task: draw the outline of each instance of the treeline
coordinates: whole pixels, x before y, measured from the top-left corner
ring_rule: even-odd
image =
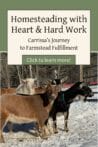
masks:
[[[17,87],[22,79],[29,78],[37,78],[38,80],[38,86],[46,83],[48,81],[46,80],[57,78],[64,78],[66,79],[66,83],[73,83],[80,80],[80,79],[82,80],[85,74],[89,73],[89,77],[92,70],[92,74],[93,73],[95,73],[95,77],[93,78],[94,79],[89,78],[88,81],[91,80],[96,80],[96,74],[97,70],[94,72],[94,69],[91,67],[95,67],[96,70],[97,68],[97,55],[96,58],[94,53],[94,61],[92,57],[91,60],[91,65],[87,66],[71,65],[37,65],[8,65],[7,62],[7,53],[1,53],[0,60],[1,61],[0,68],[0,73],[1,87]],[[87,80],[87,79],[88,78],[84,79]],[[90,67],[92,68],[88,68],[89,67]],[[90,69],[90,71],[88,70]]]
[[[47,80],[57,78],[63,78],[67,77],[66,80],[67,83],[74,82],[79,80],[79,66],[73,65],[74,66],[61,65],[57,66],[53,65],[8,65],[7,62],[7,55],[6,53],[2,53],[0,58],[1,62],[1,66],[0,70],[1,69],[0,73],[1,79],[1,87],[17,87],[19,84],[21,79],[30,78],[37,78],[38,80],[38,85],[46,83]]]

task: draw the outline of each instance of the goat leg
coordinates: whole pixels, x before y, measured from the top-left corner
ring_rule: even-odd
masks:
[[[0,117],[0,143],[4,143],[3,130],[4,127],[7,122],[8,121],[6,121],[8,116],[6,112],[2,112],[1,110]]]
[[[67,133],[69,131],[68,126],[68,121],[69,111],[65,111],[67,112],[64,112],[64,129]]]
[[[4,139],[1,129],[0,132],[0,143],[4,143]]]
[[[39,130],[39,134],[42,139],[47,139],[48,137],[46,131],[47,133],[46,128],[47,128],[45,124],[45,122],[40,121],[38,122]]]
[[[58,133],[56,120],[56,114],[54,114],[53,119],[53,131],[54,133]]]
[[[12,133],[13,131],[13,126],[12,122],[9,121],[7,125],[8,127],[9,132]]]
[[[47,135],[49,135],[53,134],[53,128],[50,126],[48,118],[45,122],[45,124],[47,128]]]
[[[48,137],[46,131],[47,133],[46,128],[48,128],[44,125],[40,130],[40,137],[43,139],[47,139]]]

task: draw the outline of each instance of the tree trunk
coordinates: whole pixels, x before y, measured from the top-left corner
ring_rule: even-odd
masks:
[[[58,79],[58,71],[56,70],[54,70],[54,78],[57,79]]]
[[[39,83],[39,68],[37,64],[36,67],[36,72],[37,82],[37,86],[41,85]]]
[[[32,65],[29,65],[29,68],[30,78],[33,78],[32,67]]]
[[[7,64],[6,65],[6,69],[7,79],[6,83],[7,81],[7,87],[10,88],[10,81],[9,68]]]
[[[21,78],[24,79],[24,66],[22,64],[21,69]],[[19,71],[19,73],[20,73],[20,72]]]
[[[20,84],[21,82],[21,77],[19,69],[19,66],[16,66],[18,74],[19,80]]]
[[[83,65],[80,65],[80,81],[83,81]]]
[[[61,66],[59,64],[58,69],[58,78],[60,78],[60,70]]]

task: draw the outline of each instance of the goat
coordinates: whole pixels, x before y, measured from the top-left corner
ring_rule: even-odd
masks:
[[[34,94],[38,92],[35,91],[38,90],[36,91],[41,90],[40,88],[36,89],[38,88],[35,89],[37,79],[28,78],[26,79],[22,79],[20,85],[16,88],[2,88],[0,89],[0,93],[1,95],[6,94],[14,93],[21,94],[25,94],[25,93],[29,95],[32,95],[34,92]]]
[[[35,89],[34,89],[36,85],[37,79],[28,78],[23,80],[22,78],[20,85],[16,88],[16,93],[18,94],[22,94],[31,95],[35,94]]]
[[[0,89],[1,95],[6,94],[15,94],[16,92],[16,88],[2,88]],[[41,94],[45,93],[45,87],[34,87],[36,88],[32,88],[33,92],[33,94]],[[11,134],[13,131],[13,125],[10,121],[7,125],[8,126],[8,130],[10,131]]]
[[[3,129],[7,122],[9,121],[13,123],[27,123],[32,122],[34,121],[38,123],[39,129],[39,135],[43,138],[44,138],[46,134],[47,136],[46,131],[45,122],[48,118],[49,112],[51,108],[55,98],[57,97],[58,93],[58,91],[57,86],[53,86],[49,84],[48,84],[46,88],[45,93],[41,94],[33,95],[26,95],[8,94],[2,95],[0,99],[0,118],[0,142],[4,142],[3,133]]]
[[[57,113],[60,112],[64,113],[64,116],[65,124],[64,128],[67,133],[68,129],[68,125],[67,125],[69,113],[70,104],[75,100],[78,95],[83,96],[84,96],[83,99],[86,99],[87,97],[91,97],[93,96],[93,92],[92,91],[85,83],[81,82],[78,82],[76,83],[70,88],[64,91],[60,91],[58,94],[58,96],[55,100],[51,110],[50,111],[49,116],[52,117],[53,123],[53,129],[54,133],[56,133],[59,131],[57,130],[56,117]],[[45,123],[47,125],[48,123],[48,119]]]
[[[0,91],[1,95],[5,94],[14,93],[16,92],[16,89],[14,88],[1,88]]]

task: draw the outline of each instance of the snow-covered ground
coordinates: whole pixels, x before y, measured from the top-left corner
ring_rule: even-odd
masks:
[[[70,109],[69,118],[68,122],[69,132],[64,132],[64,119],[63,115],[59,115],[57,118],[58,130],[58,134],[51,135],[47,140],[44,140],[39,137],[35,137],[35,136],[28,133],[22,132],[23,131],[14,132],[11,134],[8,133],[10,132],[3,132],[6,144],[1,144],[0,143],[1,147],[97,147],[98,145],[98,129],[97,131],[98,125],[98,103],[97,98],[98,100],[98,94],[96,94],[91,98],[90,99],[89,97],[87,102],[80,101],[72,103]],[[92,88],[95,91],[97,91],[96,87]],[[92,98],[94,101],[91,101]]]

